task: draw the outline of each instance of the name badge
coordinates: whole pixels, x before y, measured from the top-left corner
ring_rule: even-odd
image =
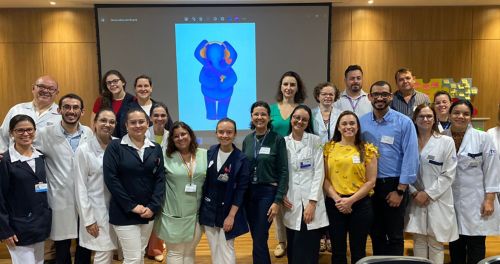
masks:
[[[185,188],[185,192],[188,193],[195,193],[196,191],[196,185],[194,184],[186,184]]]
[[[360,156],[353,156],[352,159],[353,164],[360,164],[361,163],[360,158]]]
[[[434,160],[435,158],[435,156],[433,155],[428,155],[427,158],[429,160]]]
[[[223,182],[227,182],[229,177],[227,173],[222,173],[224,174],[219,174],[218,178],[216,179],[219,181]]]
[[[47,192],[48,189],[47,184],[48,183],[39,183],[35,185],[35,192],[39,193],[46,192]]]
[[[270,148],[268,147],[261,147],[259,151],[259,154],[268,154],[266,155],[270,154]]]
[[[211,160],[208,165],[208,169],[209,168],[215,163],[213,162],[215,161]]]
[[[383,143],[392,145],[394,142],[394,137],[386,136],[382,136],[381,141]]]
[[[478,161],[472,161],[469,163],[469,167],[474,168],[479,166],[480,164],[480,162]]]
[[[312,167],[312,163],[310,159],[305,159],[301,161],[300,160],[299,167],[301,169],[307,169]]]

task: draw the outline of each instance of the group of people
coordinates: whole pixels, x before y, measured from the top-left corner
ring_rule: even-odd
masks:
[[[359,65],[350,65],[344,73],[346,89],[341,93],[332,83],[319,83],[312,92],[319,105],[312,109],[305,105],[306,89],[299,75],[292,71],[284,73],[280,79],[274,105],[259,100],[250,107],[251,132],[244,138],[241,150],[236,146],[237,124],[230,118],[219,119],[214,133],[219,143],[206,150],[198,146],[196,135],[189,125],[181,121],[173,122],[166,105],[151,98],[153,87],[151,77],[140,75],[134,81],[135,97],[125,91],[126,82],[120,71],[110,70],[102,78],[101,95],[93,105],[90,128],[79,122],[85,111],[83,100],[76,94],[62,95],[57,105],[54,101],[59,92],[57,83],[50,75],[38,78],[32,88],[34,101],[15,105],[7,114],[0,130],[0,238],[8,247],[13,263],[44,263],[44,253],[55,251],[55,263],[71,263],[70,247],[72,239],[77,239],[76,263],[90,263],[92,251],[94,263],[111,263],[114,251],[119,248],[123,253],[124,263],[142,263],[145,254],[162,262],[165,243],[167,263],[195,263],[195,251],[204,231],[208,240],[213,263],[236,263],[235,238],[250,231],[253,242],[252,263],[272,263],[267,242],[271,223],[275,221],[278,244],[273,253],[278,257],[287,255],[289,263],[318,263],[321,244],[331,242],[333,263],[347,263],[347,238],[352,264],[365,256],[367,237],[371,237],[374,255],[404,255],[404,232],[413,233],[414,254],[442,264],[444,260],[444,243],[449,243],[452,263],[475,263],[485,257],[485,236],[500,234],[500,215],[497,195],[500,191],[500,166],[498,150],[500,142],[500,109],[499,126],[486,133],[474,129],[471,124],[473,106],[468,100],[453,100],[445,90],[436,93],[432,104],[427,96],[414,89],[415,77],[409,69],[399,69],[394,77],[398,88],[394,93],[387,81],[377,81],[371,85],[367,94],[363,89],[363,71]]]

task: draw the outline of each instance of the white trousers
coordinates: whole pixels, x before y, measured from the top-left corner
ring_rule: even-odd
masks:
[[[430,260],[436,264],[442,264],[444,261],[444,247],[442,243],[437,241],[434,237],[425,235],[417,234],[413,234],[414,244],[414,256],[426,258]]]
[[[119,240],[120,244],[122,248],[124,260],[123,261],[124,264],[144,264],[144,259],[145,249],[147,245],[149,238],[153,228],[153,222],[155,221],[151,221],[147,224],[134,225],[130,225],[122,226],[112,225]]]
[[[285,243],[286,246],[287,239],[286,232],[286,228],[283,221],[284,216],[283,211],[284,213],[285,208],[284,206],[280,206],[280,208],[277,214],[276,214],[274,222],[275,222],[276,230],[276,239],[277,239],[279,243]]]
[[[93,264],[111,264],[113,260],[113,250],[109,250],[111,251],[94,251],[95,253],[94,255]]]
[[[206,236],[210,246],[211,255],[212,263],[223,264],[236,264],[236,259],[234,245],[234,239],[226,240],[225,233],[222,228],[204,226]]]
[[[200,227],[199,223],[196,223],[195,231],[194,236],[192,241],[183,243],[168,243],[168,241],[165,241],[167,250],[166,263],[171,264],[195,264],[195,250],[201,238],[202,233]]]
[[[44,264],[44,241],[33,244],[24,246],[7,247],[10,254],[11,258],[13,264],[25,264],[29,263],[38,264]]]

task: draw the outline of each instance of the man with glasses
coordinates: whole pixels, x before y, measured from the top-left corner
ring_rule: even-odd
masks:
[[[368,97],[373,107],[373,111],[361,117],[360,121],[363,140],[377,146],[380,155],[378,159],[377,178],[372,199],[374,218],[371,234],[374,255],[404,255],[404,242],[403,235],[405,211],[408,198],[407,187],[415,181],[419,163],[418,142],[415,127],[411,119],[389,107],[393,98],[390,85],[385,81],[377,81],[370,88],[370,93]]]
[[[358,65],[351,65],[346,68],[344,75],[345,75],[344,81],[346,86],[344,91],[340,94],[340,98],[335,103],[335,107],[341,110],[341,112],[347,110],[354,112],[359,117],[360,117],[367,113],[372,111],[371,105],[366,93],[362,90],[363,82],[363,73],[362,68]]]
[[[90,128],[80,124],[79,120],[84,113],[84,108],[83,101],[77,94],[67,94],[60,98],[58,111],[63,119],[52,126],[42,128],[38,131],[37,138],[35,145],[45,156],[47,173],[48,191],[48,198],[49,204],[52,210],[52,227],[50,237],[54,242],[55,246],[56,263],[67,264],[72,263],[70,254],[71,240],[78,237],[78,217],[76,209],[75,193],[74,188],[74,176],[72,170],[75,152],[80,144],[91,138],[92,132]],[[75,263],[90,263],[90,251],[77,245],[75,259]]]
[[[37,128],[40,128],[58,123],[61,119],[61,116],[58,112],[58,106],[54,102],[55,99],[59,91],[57,82],[50,76],[40,76],[32,86],[33,100],[29,102],[20,103],[12,107],[8,112],[0,128],[0,154],[6,151],[12,142],[9,136],[9,123],[12,117],[19,114],[24,114],[32,117],[35,122]]]
[[[394,98],[391,104],[391,108],[411,118],[412,118],[414,110],[417,106],[424,103],[429,104],[430,100],[426,94],[419,92],[414,89],[415,82],[415,78],[410,70],[406,68],[400,68],[395,74],[395,79],[398,89],[394,94]]]

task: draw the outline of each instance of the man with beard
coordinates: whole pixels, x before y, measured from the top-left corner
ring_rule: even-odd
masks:
[[[408,196],[407,187],[415,181],[419,163],[418,142],[415,127],[411,119],[389,107],[393,98],[390,85],[385,81],[377,81],[370,88],[369,98],[373,108],[373,112],[366,114],[360,118],[360,123],[363,140],[377,146],[380,155],[378,159],[377,179],[372,200],[374,219],[371,234],[374,255],[403,255],[404,251],[403,229],[405,212]]]
[[[426,94],[419,92],[414,89],[415,82],[415,78],[410,70],[406,68],[400,68],[395,74],[395,79],[398,89],[394,94],[394,99],[391,104],[391,108],[411,118],[413,117],[413,113],[415,108],[419,105],[425,103],[429,104],[430,100]]]
[[[336,101],[334,106],[342,111],[348,110],[354,112],[359,117],[373,110],[366,94],[362,89],[363,81],[363,73],[362,68],[358,65],[351,65],[347,67],[344,74],[345,76],[344,80],[346,87],[344,91],[340,94],[340,98]]]
[[[40,76],[32,86],[33,100],[29,102],[20,103],[12,107],[8,112],[0,128],[0,153],[6,152],[11,142],[9,135],[9,123],[12,117],[19,114],[24,114],[32,117],[35,122],[37,128],[39,128],[55,124],[61,121],[61,117],[58,111],[58,106],[53,102],[59,91],[57,82],[50,76]]]
[[[70,246],[71,248],[71,239],[78,238],[78,219],[77,215],[74,191],[74,180],[72,170],[74,159],[74,154],[79,145],[90,138],[92,134],[92,130],[88,127],[82,125],[79,121],[84,112],[83,100],[77,94],[67,94],[60,98],[58,112],[61,114],[62,120],[53,126],[45,127],[39,130],[37,134],[36,146],[46,157],[46,164],[48,188],[48,198],[49,204],[52,210],[52,227],[50,237],[54,241],[56,253],[56,263],[61,264],[71,263]],[[90,251],[78,245],[75,257],[75,263],[90,263]]]

